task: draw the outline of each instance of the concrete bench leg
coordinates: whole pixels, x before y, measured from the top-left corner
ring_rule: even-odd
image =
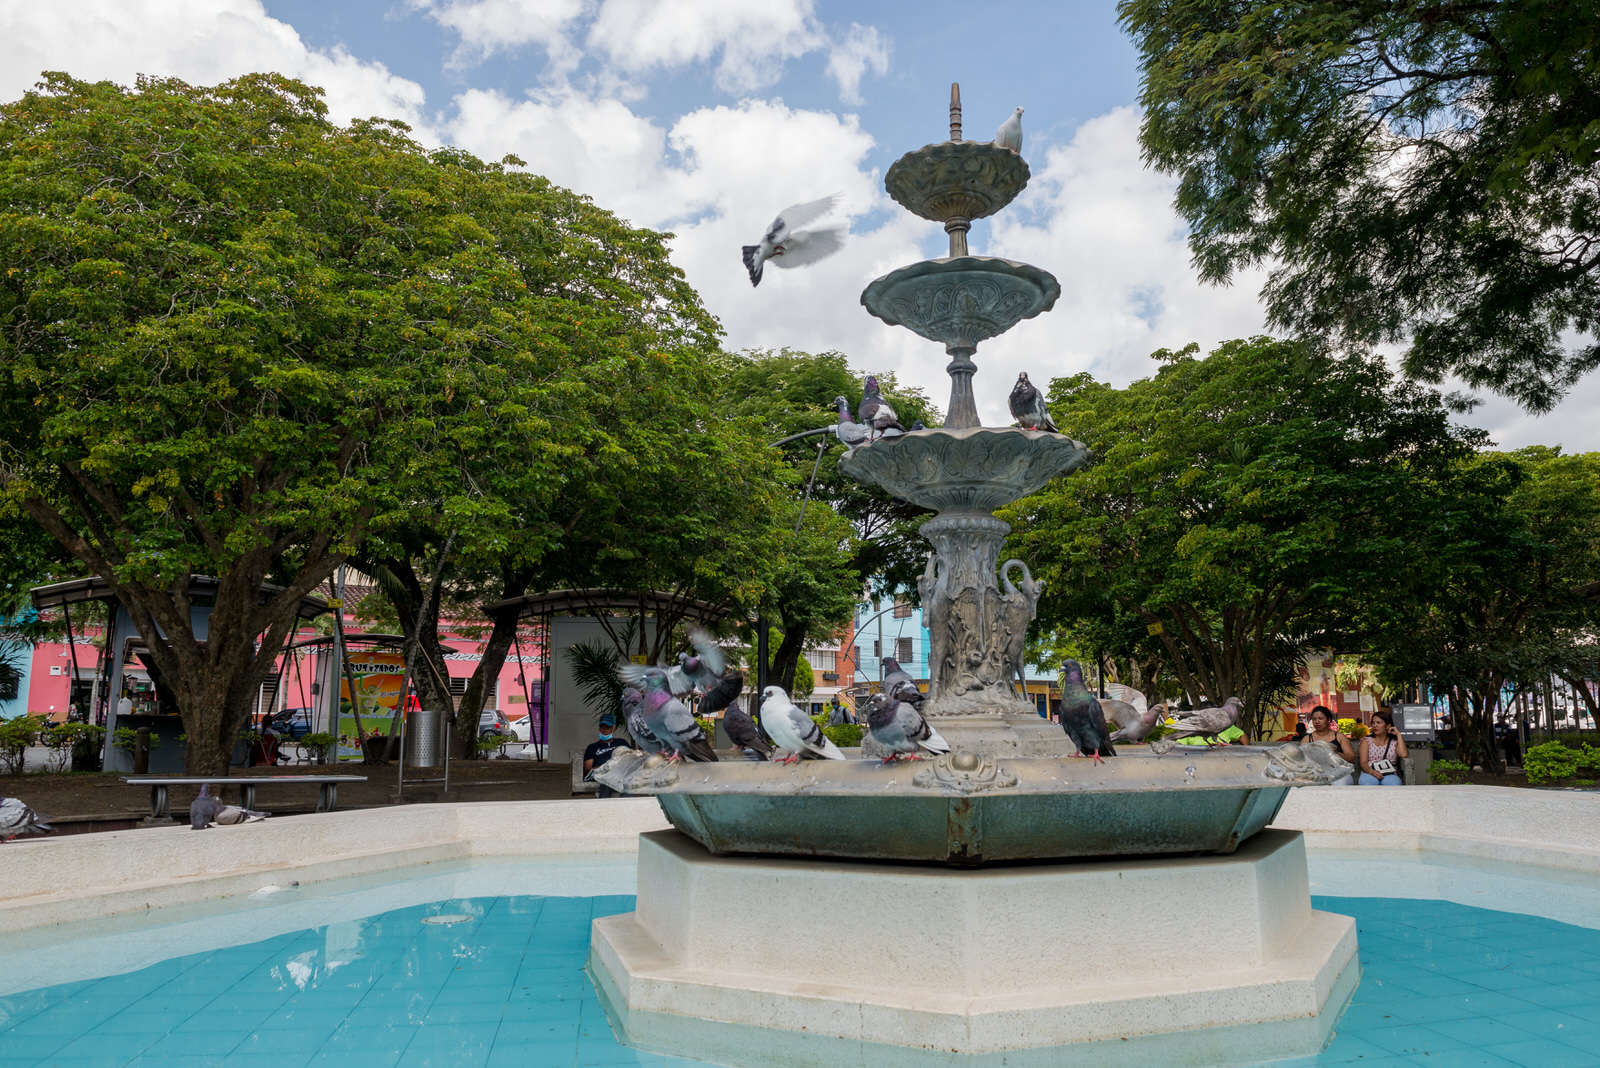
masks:
[[[317,811],[322,812],[332,812],[336,806],[338,783],[324,783],[320,784]]]
[[[153,818],[160,818],[168,814],[169,806],[168,787],[164,785],[156,785],[151,787],[151,810]]]
[[[255,796],[256,786],[253,784],[240,784],[241,798],[241,807],[247,809],[254,809],[255,805]]]

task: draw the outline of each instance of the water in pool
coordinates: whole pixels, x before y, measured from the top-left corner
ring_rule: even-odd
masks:
[[[619,1046],[584,969],[591,918],[633,908],[631,894],[611,892],[569,896],[502,892],[517,884],[546,890],[617,889],[632,869],[586,866],[579,875],[546,865],[486,867],[340,892],[284,890],[174,924],[120,932],[109,928],[75,942],[0,955],[0,1066],[122,1065],[421,1066],[581,1066],[697,1064]],[[1526,1068],[1600,1068],[1600,931],[1551,919],[1442,900],[1321,895],[1315,905],[1357,918],[1363,978],[1333,1040],[1320,1056],[1283,1065],[1520,1065]],[[1460,894],[1516,876],[1445,866],[1443,882]],[[1374,869],[1353,858],[1342,867],[1313,864],[1319,886],[1368,880]],[[1564,884],[1592,902],[1593,882]],[[1538,884],[1560,906],[1560,884]],[[59,980],[25,989],[30,974]],[[339,916],[320,926],[303,926],[313,916]],[[135,968],[139,955],[170,954]]]

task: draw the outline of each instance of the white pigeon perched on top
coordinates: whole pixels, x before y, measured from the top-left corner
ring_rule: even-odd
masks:
[[[814,201],[793,205],[783,210],[774,220],[758,245],[742,246],[742,255],[753,286],[760,285],[764,265],[770,258],[780,267],[790,268],[814,263],[837,251],[843,244],[843,228],[824,228],[808,231],[797,229],[828,213],[838,201],[839,195],[835,194]]]
[[[1021,107],[1017,107],[1012,114],[999,128],[993,143],[999,147],[1009,149],[1020,155],[1023,141],[1021,118],[1025,109]]]
[[[17,798],[0,796],[0,842],[6,842],[23,835],[40,834],[49,834],[53,828],[46,822],[29,806]]]
[[[769,685],[763,692],[763,701],[761,707],[761,726],[785,754],[778,762],[791,763],[804,759],[846,759],[836,745],[824,735],[819,726],[794,703],[782,688]]]

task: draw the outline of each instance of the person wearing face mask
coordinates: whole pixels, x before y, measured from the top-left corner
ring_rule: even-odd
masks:
[[[597,741],[589,743],[584,752],[583,763],[584,777],[586,781],[591,780],[593,772],[608,762],[615,750],[626,747],[626,743],[614,736],[615,718],[607,713],[599,721],[599,737]],[[616,797],[616,791],[602,783],[597,787],[597,796],[604,797]]]

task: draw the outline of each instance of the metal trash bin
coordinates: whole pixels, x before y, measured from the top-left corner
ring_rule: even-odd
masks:
[[[440,709],[413,709],[408,713],[406,725],[406,762],[411,767],[436,767],[442,765],[444,755],[442,729],[446,714]]]

